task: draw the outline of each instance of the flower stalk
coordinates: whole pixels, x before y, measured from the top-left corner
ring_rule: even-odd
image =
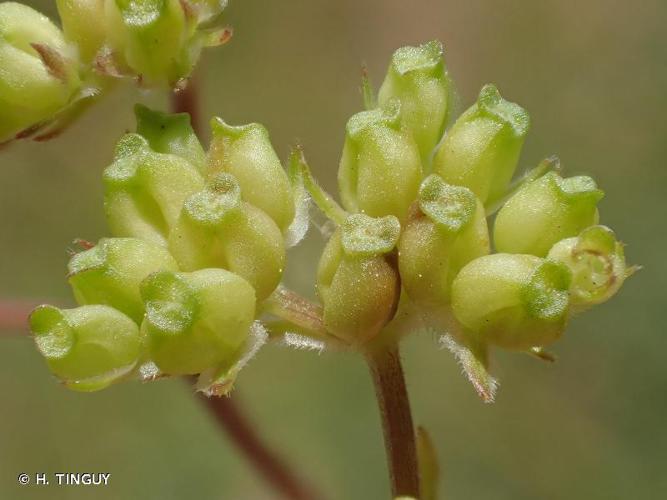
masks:
[[[399,353],[397,345],[386,349],[368,352],[366,357],[374,385],[382,424],[393,498],[403,496],[415,498],[420,498],[419,474],[415,433],[407,390]]]

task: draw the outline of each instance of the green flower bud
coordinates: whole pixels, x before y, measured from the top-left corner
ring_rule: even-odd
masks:
[[[523,108],[502,98],[494,85],[486,85],[481,90],[477,102],[461,115],[448,132],[434,159],[433,170],[448,183],[468,187],[486,205],[490,205],[503,196],[516,168],[523,143],[529,127],[529,116]]]
[[[209,152],[209,167],[212,174],[223,172],[232,174],[237,180],[240,186],[243,200],[262,210],[271,217],[283,232],[287,229],[295,216],[295,205],[289,180],[270,142],[268,131],[262,125],[254,123],[240,126],[230,126],[218,117],[211,121],[213,135]]]
[[[255,315],[255,293],[250,284],[241,277],[223,269],[204,269],[190,273],[176,273],[165,271],[152,274],[141,283],[141,294],[146,306],[146,314],[141,327],[142,334],[146,336],[151,360],[166,374],[197,374],[209,369],[233,363],[240,348],[247,337]]]
[[[361,112],[351,117],[346,126],[346,136],[338,173],[338,179],[340,194],[344,207],[351,212],[361,212],[373,217],[393,215],[403,221],[407,215],[409,206],[416,198],[422,174],[422,167],[418,147],[412,136],[400,130],[400,103],[394,99],[384,108]]]
[[[72,101],[80,87],[80,81],[77,70],[78,63],[74,54],[66,44],[63,34],[47,17],[27,6],[13,2],[2,2],[0,9],[0,142],[11,139],[24,130],[42,125],[50,121]]]
[[[375,219],[362,214],[350,215],[328,242],[320,259],[317,274],[317,289],[323,304],[324,326],[331,334],[350,344],[364,343],[375,337],[394,315],[400,292],[400,278],[390,253],[396,245],[400,232],[400,224],[393,215]]]
[[[466,329],[479,336],[481,340],[504,348],[516,350],[527,350],[535,346],[543,346],[556,340],[562,334],[567,320],[569,307],[568,292],[571,280],[570,272],[563,264],[529,255],[516,255],[500,253],[481,257],[467,264],[453,281],[451,298],[453,311],[456,318]]]
[[[105,12],[105,0],[56,0],[58,11],[66,38],[77,46],[82,61],[89,64],[105,43],[107,30]]]
[[[381,106],[387,106],[390,100],[395,98],[401,101],[401,114],[400,119],[402,129],[412,134],[419,148],[423,165],[430,165],[430,157],[443,134],[451,101],[450,90],[451,84],[445,69],[442,44],[438,41],[432,41],[418,47],[409,46],[400,48],[394,52],[387,74],[379,92],[378,101]]]
[[[448,185],[438,176],[433,174],[424,180],[421,186],[418,199],[419,208],[409,219],[398,244],[400,273],[403,286],[411,300],[421,305],[437,307],[449,303],[451,284],[460,269],[470,261],[489,253],[489,237],[484,208],[481,203],[470,190],[464,187]]]
[[[166,154],[157,153],[150,148],[146,139],[137,134],[127,134],[118,142],[114,162],[104,170],[105,200],[105,209],[109,226],[113,234],[120,237],[137,237],[153,243],[165,245],[170,229],[178,219],[183,203],[188,196],[204,188],[204,181],[195,166],[178,156]]]
[[[195,193],[185,201],[180,217],[169,238],[169,247],[182,270],[189,271],[209,267],[215,267],[227,269],[245,278],[255,289],[258,299],[262,300],[269,296],[280,282],[285,262],[285,246],[280,230],[270,217],[261,210],[248,203],[242,202],[239,184],[231,174],[221,173],[214,177],[205,190]]]
[[[174,86],[189,75],[197,60],[203,47],[219,45],[228,39],[228,30],[216,28],[215,23],[219,14],[226,5],[224,1],[192,0],[105,0],[105,13],[110,54],[113,64],[123,72],[137,74],[144,85],[155,85],[165,83]],[[213,21],[213,26],[199,26]]]
[[[150,146],[155,152],[179,156],[197,167],[200,172],[204,171],[206,164],[206,155],[191,125],[191,119],[188,113],[169,114],[153,110],[141,105],[135,105],[135,112],[137,123],[137,133],[147,140]]]
[[[106,0],[105,9],[108,26],[108,40],[119,62],[141,77],[143,83],[150,85],[160,83],[166,80],[168,84],[173,85],[180,79],[189,74],[193,64],[186,49],[187,25],[185,12],[179,0]]]
[[[70,309],[61,309],[46,305],[34,310],[30,317],[30,324],[38,350],[45,358],[50,370],[70,388],[81,391],[95,391],[106,387],[130,373],[135,366],[139,357],[141,344],[138,326],[128,317],[113,308],[102,305],[91,305]]]
[[[570,300],[573,305],[584,307],[602,303],[610,299],[620,288],[625,280],[635,269],[626,267],[624,251],[622,243],[618,242],[613,231],[605,226],[597,225],[585,229],[576,237],[565,239],[555,244],[549,252],[547,258],[553,260],[561,262],[569,268],[572,274],[572,282],[570,288]]]
[[[69,282],[79,305],[96,304],[104,304],[114,307],[134,320],[137,324],[141,323],[144,313],[144,305],[141,299],[139,288],[140,282],[151,273],[161,270],[177,271],[178,267],[175,261],[165,248],[134,238],[104,238],[94,247],[74,255],[68,264]]]
[[[498,252],[531,254],[541,257],[546,256],[552,246],[559,241],[576,235],[585,228],[598,223],[597,204],[604,194],[597,186],[593,179],[587,176],[563,178],[553,171],[522,187],[500,210],[497,215],[494,228],[494,244]]]

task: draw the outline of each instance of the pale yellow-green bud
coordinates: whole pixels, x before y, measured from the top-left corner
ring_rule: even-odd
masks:
[[[433,171],[441,176],[449,184],[464,186],[472,190],[485,206],[493,205],[496,200],[503,197],[516,168],[523,143],[529,127],[529,117],[526,111],[519,106],[503,99],[494,85],[486,85],[481,90],[477,102],[460,116],[448,131],[434,159]]]
[[[204,181],[196,167],[179,156],[157,153],[151,149],[146,139],[137,134],[126,134],[118,144],[114,161],[104,172],[105,200],[105,211],[111,232],[117,237],[134,237],[158,244],[165,245],[170,231],[178,218],[186,197],[204,188]]]
[[[207,267],[215,267],[227,269],[243,277],[255,288],[258,300],[262,300],[269,296],[280,282],[285,262],[285,246],[281,231],[269,216],[251,204],[241,201],[241,190],[233,174],[222,173],[212,178],[205,190],[195,193],[186,200],[178,221],[169,238],[169,248],[183,270],[190,271]]]
[[[398,243],[399,255],[399,266],[402,284],[408,295],[414,302],[426,306],[438,307],[449,303],[451,284],[460,269],[470,261],[489,253],[489,238],[484,209],[481,203],[470,190],[464,187],[448,185],[437,174],[431,174],[421,185],[417,206],[411,215]]]
[[[330,333],[347,343],[352,345],[365,343],[378,335],[381,330],[392,318],[395,313],[400,293],[400,279],[396,268],[395,257],[391,253],[397,242],[400,231],[400,223],[392,216],[374,219],[363,214],[355,214],[348,217],[342,226],[336,231],[327,244],[320,259],[317,274],[317,289],[324,307],[324,326]]]
[[[140,296],[139,286],[142,280],[152,273],[161,270],[177,271],[178,267],[175,261],[165,248],[134,238],[103,238],[95,247],[73,255],[68,266],[68,278],[76,299],[80,305],[103,304],[111,306],[132,318],[137,324],[141,323],[144,312],[144,306]]]
[[[105,0],[56,0],[58,11],[66,38],[77,46],[82,61],[89,64],[105,43],[107,32],[107,26],[105,14]]]
[[[500,253],[481,257],[468,263],[459,273],[452,284],[452,309],[457,320],[468,330],[476,334],[481,341],[514,350],[527,350],[535,346],[541,346],[551,343],[561,336],[567,321],[569,309],[568,291],[571,283],[571,273],[563,264],[529,255],[517,255]]]
[[[139,358],[141,346],[138,326],[128,317],[113,308],[102,305],[89,305],[71,309],[61,309],[51,306],[41,306],[34,310],[30,317],[30,324],[38,350],[44,357],[51,371],[71,389],[82,391],[93,391],[102,389],[128,375],[134,368]]]
[[[250,284],[238,275],[222,269],[205,269],[189,273],[176,273],[165,271],[150,275],[141,285],[141,293],[146,306],[146,314],[140,330],[147,340],[150,358],[165,374],[197,374],[209,369],[233,364],[240,352],[241,347],[247,337],[255,315],[255,294]]]
[[[508,253],[523,253],[544,257],[555,243],[563,239],[575,236],[586,227],[597,224],[598,218],[597,204],[604,194],[597,186],[593,179],[587,176],[563,178],[553,171],[522,187],[498,212],[494,227],[494,244],[497,251]]]
[[[401,130],[400,121],[400,101],[392,100],[383,108],[361,112],[351,117],[346,126],[346,136],[338,173],[338,180],[341,199],[345,208],[351,212],[361,212],[373,217],[392,215],[403,221],[407,215],[409,207],[416,198],[422,174],[422,165],[417,144],[411,135]]]
[[[209,168],[211,176],[224,171],[236,177],[241,189],[242,199],[260,209],[271,217],[282,231],[286,230],[294,218],[295,210],[293,194],[287,174],[283,168],[280,161],[271,144],[268,132],[262,125],[255,123],[239,126],[230,126],[218,117],[211,121],[213,135],[209,152]]]
[[[423,165],[430,165],[430,157],[442,136],[451,104],[451,84],[445,69],[442,44],[435,40],[417,47],[408,46],[400,48],[394,53],[387,74],[378,94],[379,106],[386,106],[391,99],[398,98],[401,103],[401,114],[400,119],[402,129],[412,134],[419,148]]]

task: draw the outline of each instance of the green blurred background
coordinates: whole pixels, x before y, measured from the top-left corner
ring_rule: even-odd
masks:
[[[661,0],[626,2],[607,0],[487,1],[314,1],[271,2],[232,0],[227,19],[236,31],[231,45],[207,52],[199,71],[205,115],[219,115],[232,123],[263,122],[283,159],[296,139],[302,143],[317,175],[332,191],[347,117],[360,109],[360,62],[365,61],[378,85],[393,49],[438,37],[445,44],[448,69],[456,81],[462,107],[469,106],[483,83],[495,82],[505,96],[529,109],[533,124],[519,168],[529,168],[546,156],[557,152],[567,172],[593,174],[608,194],[601,204],[602,222],[613,227],[628,246],[628,259],[646,267],[610,302],[573,321],[567,335],[554,348],[560,359],[553,367],[521,355],[499,353],[493,360],[501,385],[497,404],[481,404],[450,355],[426,337],[408,339],[403,351],[415,418],[432,432],[443,470],[442,489],[447,499],[667,499],[666,267],[667,99],[667,3]],[[76,394],[61,388],[51,377],[28,337],[18,333],[0,337],[0,499],[275,499],[180,381],[121,385],[96,394]],[[22,142],[0,152],[0,298],[48,299],[68,304],[71,299],[64,277],[68,246],[75,237],[95,240],[105,234],[100,174],[120,133],[133,127],[132,104],[136,101],[165,107],[165,96],[121,90],[109,96],[56,141],[41,144]],[[234,395],[270,443],[331,499],[379,499],[389,497],[385,461],[372,387],[361,359],[351,355],[318,355],[269,345],[242,374]],[[16,486],[18,472],[112,472],[108,488]],[[323,240],[315,230],[292,254],[286,282],[303,293],[312,294],[312,276]],[[37,0],[26,3],[55,16],[54,1]]]

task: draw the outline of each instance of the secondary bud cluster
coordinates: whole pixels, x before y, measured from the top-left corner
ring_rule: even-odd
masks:
[[[15,2],[0,2],[0,101],[0,142],[33,135],[40,131],[42,137],[54,134],[79,113],[88,99],[102,92],[117,78],[131,78],[143,86],[159,86],[180,87],[190,74],[204,47],[220,45],[227,41],[231,32],[220,23],[227,0],[56,0],[62,26],[62,31],[45,16],[29,7]]]
[[[362,344],[380,335],[403,303],[415,305],[426,326],[444,331],[479,354],[488,345],[524,351],[549,344],[561,336],[572,313],[611,298],[628,274],[622,248],[610,230],[598,224],[597,204],[604,194],[589,176],[561,177],[548,161],[512,184],[529,126],[529,114],[517,104],[505,100],[494,85],[484,85],[476,102],[445,131],[451,100],[451,84],[444,65],[440,43],[431,42],[419,47],[404,47],[395,52],[379,94],[378,107],[355,114],[347,124],[338,178],[343,208],[352,213],[331,238],[322,255],[318,275],[318,290],[323,303],[325,328],[348,344]],[[492,240],[486,217],[500,207],[493,225]]]
[[[113,163],[104,170],[105,210],[113,237],[104,239],[73,256],[68,267],[70,284],[80,308],[64,310],[45,305],[34,312],[30,321],[39,347],[53,372],[73,389],[96,390],[122,379],[141,377],[148,366],[153,376],[228,372],[248,351],[249,335],[260,304],[280,283],[285,262],[285,236],[294,217],[293,187],[276,156],[265,130],[257,124],[223,129],[232,131],[232,139],[227,141],[219,119],[213,121],[215,140],[206,154],[191,128],[187,115],[168,115],[137,107],[138,132],[125,135],[118,143]],[[277,188],[266,211],[255,202],[269,185]],[[245,168],[253,168],[252,175],[246,175]]]

